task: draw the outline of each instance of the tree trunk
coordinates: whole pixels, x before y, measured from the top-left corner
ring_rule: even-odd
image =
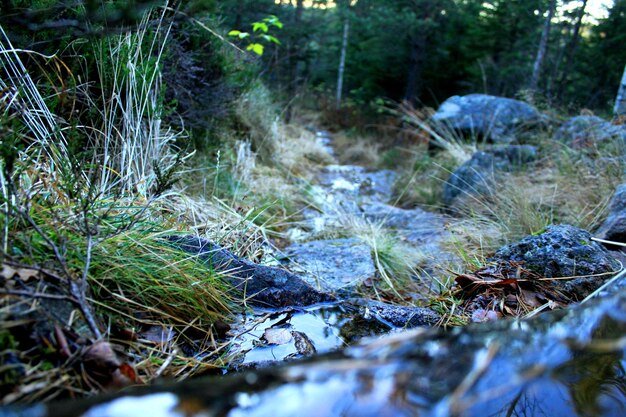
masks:
[[[614,108],[614,117],[626,116],[626,66],[625,66],[621,82],[619,86]]]
[[[548,14],[545,21],[536,58],[534,63],[532,76],[529,88],[533,93],[537,91],[541,68],[547,48],[550,29],[556,6],[556,0],[550,0]]]
[[[424,67],[428,50],[428,39],[430,34],[433,30],[433,19],[437,19],[439,9],[431,1],[422,1],[415,4],[415,11],[420,22],[418,24],[410,38],[410,49],[406,87],[405,89],[404,100],[412,104],[416,104],[418,99],[421,94],[423,86],[423,77]]]
[[[425,51],[425,36],[420,36],[411,43],[411,50],[410,52],[406,87],[404,99],[412,104],[416,103],[417,99],[421,93],[422,81],[422,76]]]
[[[559,98],[561,96],[564,87],[568,72],[571,68],[580,37],[582,22],[586,13],[587,0],[584,0],[580,8],[575,25],[573,29],[572,36],[565,49],[566,57],[567,55],[565,66],[558,79],[557,89],[556,93]],[[556,70],[558,74],[561,61],[559,58]]]
[[[348,43],[349,29],[349,17],[346,15],[344,19],[343,31],[343,35],[340,60],[338,72],[338,76],[336,96],[336,107],[338,110],[341,106],[342,93],[344,76],[346,55]]]
[[[294,34],[290,40],[288,51],[288,61],[289,65],[287,85],[288,104],[285,115],[285,120],[287,124],[291,121],[293,110],[293,102],[295,98],[298,85],[298,65],[301,53],[299,39],[301,38],[299,31],[302,19],[303,7],[303,0],[297,0],[292,22]]]

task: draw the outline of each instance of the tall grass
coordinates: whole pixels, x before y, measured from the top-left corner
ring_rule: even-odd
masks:
[[[399,115],[409,128],[416,129],[426,132],[430,139],[430,144],[438,147],[443,150],[449,155],[456,160],[459,165],[470,159],[472,155],[476,152],[479,141],[476,134],[472,134],[472,138],[468,140],[461,133],[444,123],[434,123],[430,120],[431,112],[418,110],[405,103],[400,105],[398,109],[392,111]]]
[[[161,68],[164,51],[168,41],[172,23],[163,22],[167,9],[163,8],[155,20],[154,12],[146,13],[136,29],[114,37],[107,37],[96,46],[96,52],[100,85],[110,85],[110,89],[102,89],[102,96],[98,101],[103,104],[100,114],[103,126],[91,135],[92,146],[102,152],[95,156],[94,163],[100,164],[98,190],[106,195],[114,188],[125,194],[146,197],[158,187],[158,174],[170,170],[179,162],[174,155],[174,143],[184,133],[174,131],[162,123],[163,109],[161,85]]]
[[[206,269],[204,265],[193,257],[180,252],[159,239],[164,233],[134,231],[124,233],[108,240],[97,248],[91,270],[91,286],[99,305],[104,309],[123,316],[133,321],[135,312],[140,311],[150,313],[155,323],[170,323],[179,329],[190,325],[205,332],[218,320],[223,320],[232,307],[232,295],[228,287],[219,275]]]
[[[31,76],[20,58],[21,53],[37,54],[32,51],[27,51],[14,48],[4,29],[0,25],[0,89],[3,93],[1,110],[4,116],[10,113],[18,114],[29,132],[29,143],[21,157],[29,157],[34,164],[42,163],[45,156],[51,173],[68,158],[67,141],[54,114],[50,111]]]
[[[166,191],[173,184],[175,171],[185,159],[174,146],[182,132],[172,130],[162,122],[164,108],[161,81],[161,66],[171,26],[166,20],[165,7],[146,13],[137,27],[103,38],[96,46],[97,88],[84,78],[89,71],[75,77],[86,82],[78,86],[81,97],[89,100],[90,114],[66,121],[52,112],[40,90],[46,87],[54,77],[28,69],[21,59],[21,54],[32,52],[15,50],[0,26],[0,120],[12,122],[1,126],[0,188],[2,193],[0,218],[3,224],[2,260],[47,271],[54,280],[54,294],[41,294],[28,285],[3,308],[3,320],[22,300],[50,296],[65,298],[81,312],[88,329],[91,340],[108,339],[113,324],[130,327],[152,325],[174,328],[181,332],[192,326],[211,337],[213,324],[230,313],[233,303],[232,294],[223,276],[208,270],[201,263],[160,242],[159,235],[189,227],[192,221],[178,222],[185,215],[176,212],[184,206],[171,203],[181,194]],[[68,137],[76,138],[90,153],[73,153],[68,145]]]

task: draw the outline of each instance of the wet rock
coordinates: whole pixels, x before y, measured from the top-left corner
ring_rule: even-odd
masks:
[[[526,237],[517,243],[511,244],[499,249],[489,261],[505,267],[513,262],[518,263],[523,268],[547,278],[561,278],[572,277],[572,279],[562,279],[546,281],[573,301],[580,301],[600,286],[606,280],[611,278],[611,272],[616,272],[620,269],[620,265],[603,246],[591,240],[590,232],[568,225],[551,225],[540,235]]]
[[[626,293],[617,289],[603,299],[570,309],[546,314],[530,320],[500,320],[448,331],[438,330],[418,330],[395,334],[335,353],[288,365],[216,377],[186,380],[178,384],[143,386],[114,395],[6,410],[5,415],[38,417],[51,416],[64,417],[118,415],[135,415],[146,410],[164,415],[178,415],[184,410],[193,410],[194,415],[262,416],[269,415],[276,417],[291,416],[459,416],[476,417],[488,415],[537,416],[623,416],[626,402],[626,384],[623,377],[626,357],[623,340],[626,329]]]
[[[626,184],[621,184],[616,190],[609,205],[609,215],[598,231],[597,236],[603,239],[616,242],[626,243]],[[614,245],[606,245],[611,249],[623,249],[625,248]]]
[[[464,96],[454,96],[447,99],[439,108],[432,118],[433,121],[443,124],[446,128],[460,131],[468,135],[484,137],[496,143],[509,143],[515,140],[515,136],[519,130],[536,125],[544,119],[534,107],[520,101],[506,98],[480,94],[471,94]]]
[[[281,362],[312,355],[318,353],[324,353],[338,349],[345,345],[345,340],[340,334],[342,325],[348,320],[347,315],[342,315],[335,305],[321,305],[299,309],[288,309],[269,314],[265,311],[257,311],[254,315],[239,316],[230,333],[232,337],[228,353],[229,359],[229,367],[238,370],[243,369],[265,367],[272,363]]]
[[[377,301],[369,300],[350,301],[359,307],[359,313],[362,318],[366,320],[375,320],[383,324],[391,329],[398,328],[431,327],[436,325],[441,320],[441,316],[429,308],[402,306],[397,306]]]
[[[331,146],[332,142],[332,137],[330,133],[326,131],[315,131],[315,140],[329,155],[334,156],[335,154],[334,148]]]
[[[293,270],[302,271],[302,278],[309,284],[326,292],[349,293],[364,281],[375,276],[376,269],[372,259],[370,247],[357,239],[351,238],[347,239],[317,240],[288,246],[285,251],[293,262],[289,267]]]
[[[332,296],[319,292],[291,272],[278,268],[259,265],[242,258],[238,257],[209,241],[195,236],[169,236],[167,240],[180,249],[196,256],[214,270],[218,271],[227,272],[224,276],[238,290],[245,291],[245,295],[249,302],[256,305],[274,307],[311,305],[316,303],[333,300]]]
[[[610,140],[617,139],[626,142],[626,126],[616,126],[601,118],[596,116],[577,116],[570,119],[563,124],[555,134],[555,140],[566,143],[569,146],[575,148],[586,148]]]
[[[328,165],[318,176],[319,184],[308,186],[307,193],[310,206],[302,211],[304,221],[301,226],[290,230],[288,234],[292,241],[300,241],[309,240],[329,230],[344,227],[346,220],[353,216],[362,216],[361,205],[376,202],[387,202],[392,196],[392,186],[397,176],[395,172],[387,170],[375,171],[367,171],[364,167],[345,165]]]
[[[448,207],[453,207],[456,198],[482,195],[487,196],[494,194],[496,183],[496,172],[509,172],[520,169],[525,165],[535,160],[537,156],[537,150],[534,146],[526,145],[510,145],[502,147],[498,147],[475,153],[470,160],[466,162],[454,171],[445,183],[443,193],[443,202]]]

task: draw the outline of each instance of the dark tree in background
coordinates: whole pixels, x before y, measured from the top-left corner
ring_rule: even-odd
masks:
[[[227,0],[220,2],[219,9],[226,26],[240,29],[269,14],[276,14],[286,25],[280,35],[285,44],[263,58],[267,78],[289,101],[303,85],[327,91],[328,96],[335,96],[338,82],[337,72],[342,51],[346,4],[350,8],[349,34],[342,80],[342,97],[366,103],[377,97],[434,105],[451,95],[478,92],[514,97],[529,88],[549,103],[574,108],[582,106],[609,111],[626,59],[624,13],[626,0],[616,0],[606,18],[594,24],[592,19],[585,19],[588,9],[587,0],[354,0],[334,6],[332,2],[321,0],[309,3],[298,0],[269,1]]]
[[[366,104],[379,97],[416,104],[436,105],[451,95],[478,92],[511,97],[522,96],[527,88],[544,102],[572,110],[583,107],[610,113],[626,60],[626,0],[615,0],[606,17],[597,22],[587,17],[590,9],[586,0],[318,0],[198,0],[170,2],[177,41],[167,62],[173,75],[178,70],[185,71],[185,77],[172,77],[171,83],[198,84],[200,89],[217,91],[225,86],[218,81],[228,76],[221,65],[214,65],[221,39],[203,40],[188,20],[201,16],[210,18],[210,26],[223,35],[233,29],[250,32],[252,23],[276,14],[285,25],[276,35],[282,45],[267,44],[262,57],[241,58],[254,72],[259,73],[286,105],[285,116],[289,119],[295,98],[303,98],[310,90],[326,96],[334,104],[340,83],[341,101]],[[146,8],[162,3],[156,0],[59,2],[45,0],[33,1],[3,0],[0,4],[0,23],[17,46],[49,54],[64,50],[69,41],[78,37],[96,38],[136,23]],[[211,93],[187,97],[187,107],[181,103],[182,113],[189,115],[192,123],[201,101],[198,97],[211,97]],[[186,99],[170,93],[170,98],[182,103]],[[344,32],[349,25],[348,37],[344,43]],[[345,59],[338,78],[342,55]]]

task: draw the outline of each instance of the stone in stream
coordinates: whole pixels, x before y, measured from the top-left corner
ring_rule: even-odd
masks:
[[[302,273],[302,277],[308,284],[325,292],[349,293],[366,280],[375,277],[376,269],[372,259],[370,247],[359,240],[354,238],[345,238],[347,239],[318,240],[302,243],[294,244],[286,248],[285,252],[294,263],[290,268]]]
[[[404,306],[398,306],[372,300],[349,300],[353,305],[358,306],[359,310],[358,316],[362,319],[367,320],[375,320],[391,329],[397,328],[404,329],[419,327],[432,327],[441,321],[441,316],[431,309],[422,307]]]
[[[335,152],[331,145],[332,141],[331,133],[324,131],[315,131],[315,140],[329,155],[334,156]]]
[[[261,306],[268,307],[303,306],[333,300],[331,295],[319,292],[292,273],[283,269],[256,264],[245,259],[238,257],[208,240],[195,236],[168,236],[168,241],[180,249],[196,256],[214,270],[224,272],[224,276],[234,287],[243,292],[249,303]]]
[[[624,416],[626,412],[626,382],[624,378],[626,319],[626,293],[616,284],[601,298],[573,308],[544,314],[529,320],[503,320],[446,331],[439,329],[409,331],[372,340],[342,351],[280,366],[217,377],[188,379],[179,383],[137,387],[123,392],[93,398],[1,410],[0,414],[15,417],[76,417],[133,416],[149,410],[152,415],[172,416],[191,415],[300,417],[449,416],[482,417],[486,415],[596,417]]]
[[[393,185],[397,175],[394,171],[387,170],[369,171],[362,167],[349,165],[330,165],[325,167],[319,176],[319,184],[329,192],[334,193],[348,193],[350,196],[357,197],[361,200],[372,201],[381,201],[386,202],[391,198]]]
[[[510,143],[516,140],[516,136],[520,131],[537,125],[543,122],[545,118],[533,107],[526,103],[512,99],[481,94],[471,94],[464,96],[454,96],[447,99],[439,108],[432,118],[434,122],[443,125],[442,130],[446,131],[450,129],[466,134],[473,138],[484,137],[495,143]]]
[[[404,240],[415,245],[437,242],[449,235],[445,228],[446,220],[444,216],[418,208],[410,209],[404,209],[396,207],[383,203],[371,203],[369,204],[364,204],[361,208],[364,218],[370,222],[395,231]]]

